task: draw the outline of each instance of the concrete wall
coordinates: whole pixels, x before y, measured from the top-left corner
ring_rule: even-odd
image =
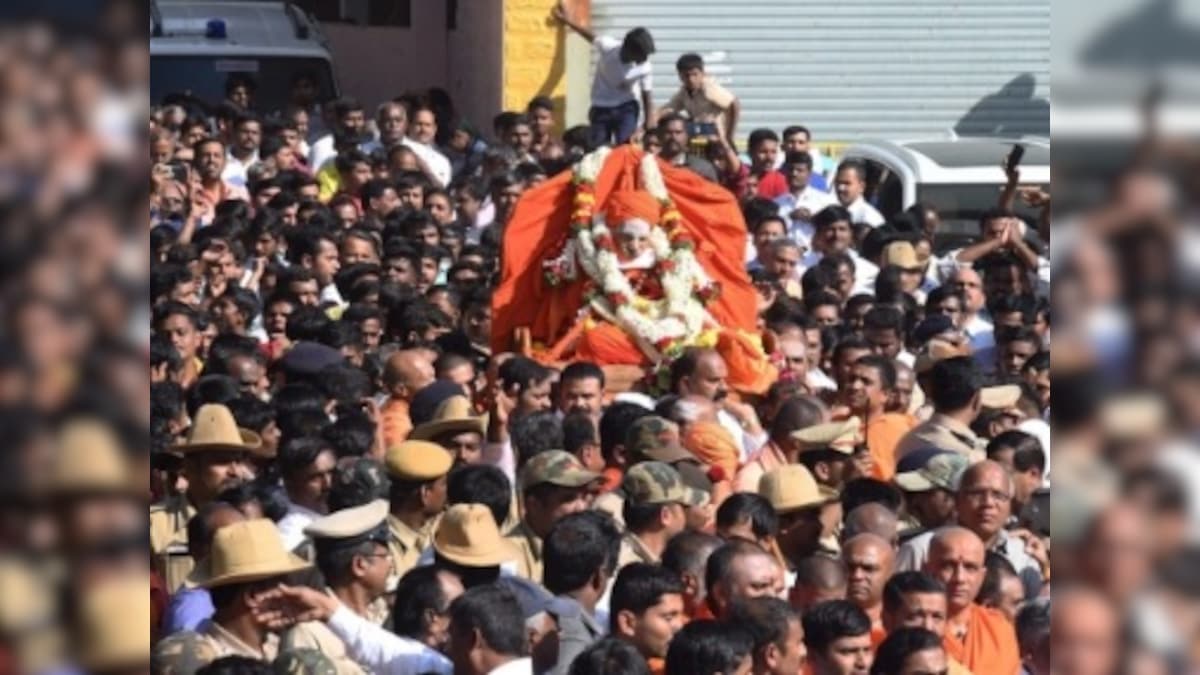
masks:
[[[448,33],[447,71],[444,85],[453,98],[459,110],[483,135],[491,137],[491,118],[500,111],[502,103],[502,50],[503,0],[459,0],[457,29]]]
[[[361,100],[370,107],[407,91],[435,86],[445,86],[448,70],[447,37],[444,0],[413,0],[412,5],[412,25],[408,28],[359,26],[342,23],[323,23],[322,30],[329,38],[343,92]],[[473,5],[477,2],[466,1],[460,5]],[[477,4],[492,4],[486,1]]]

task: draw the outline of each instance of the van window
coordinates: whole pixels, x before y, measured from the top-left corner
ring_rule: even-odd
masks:
[[[287,105],[291,81],[296,74],[307,71],[315,76],[322,101],[336,96],[331,65],[326,59],[317,58],[211,55],[151,55],[151,102],[158,105],[166,94],[188,92],[206,101],[224,101],[225,82],[233,73],[243,73],[253,78],[257,85],[255,107],[261,112],[277,111]]]

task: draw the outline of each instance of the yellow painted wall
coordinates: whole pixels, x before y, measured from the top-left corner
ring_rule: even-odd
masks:
[[[502,98],[504,110],[523,111],[529,100],[538,95],[550,96],[555,103],[556,117],[560,130],[563,125],[567,90],[567,31],[550,16],[557,0],[504,0],[502,64],[503,77]]]

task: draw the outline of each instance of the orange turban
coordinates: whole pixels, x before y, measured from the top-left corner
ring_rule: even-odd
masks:
[[[739,467],[740,450],[737,442],[725,428],[716,422],[699,421],[688,425],[682,439],[683,445],[697,457],[701,462],[710,466],[720,467],[727,477],[734,477]]]
[[[621,223],[634,219],[641,219],[652,225],[657,224],[660,217],[661,207],[658,201],[646,191],[632,190],[611,192],[604,204],[606,223],[609,228],[615,230]]]
[[[725,362],[728,370],[727,383],[733,389],[743,394],[764,395],[778,378],[778,372],[761,349],[750,336],[738,331],[726,329],[720,332],[715,348]]]

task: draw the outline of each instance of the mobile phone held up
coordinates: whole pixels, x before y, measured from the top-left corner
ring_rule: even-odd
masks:
[[[1025,153],[1025,147],[1019,144],[1014,144],[1005,161],[1005,166],[1008,171],[1013,171],[1019,166]]]

